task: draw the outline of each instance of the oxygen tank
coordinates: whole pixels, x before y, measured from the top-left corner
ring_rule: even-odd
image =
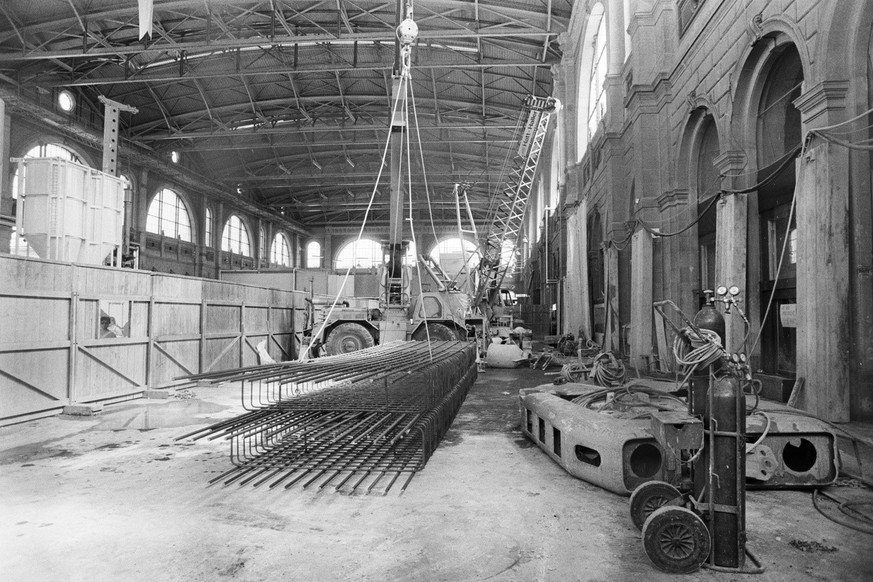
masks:
[[[745,399],[742,395],[740,380],[734,375],[730,374],[718,378],[713,384],[711,397],[707,401],[704,427],[713,433],[711,450],[704,460],[702,467],[713,474],[709,480],[711,487],[706,496],[706,501],[713,503],[710,517],[713,559],[716,566],[742,568],[745,556]]]

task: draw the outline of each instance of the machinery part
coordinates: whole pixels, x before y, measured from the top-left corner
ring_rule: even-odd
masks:
[[[411,339],[415,341],[427,341],[428,337],[432,341],[456,341],[459,339],[457,333],[445,324],[439,323],[429,322],[415,330]]]
[[[762,479],[747,467],[748,487],[773,489],[784,488],[816,488],[834,484],[839,474],[838,444],[833,429],[826,423],[816,418],[800,414],[796,411],[780,405],[768,404],[768,409],[747,417],[746,422],[747,439],[749,443],[757,443],[755,452],[763,447],[771,451],[775,464],[768,479]],[[746,459],[747,465],[754,464],[753,455],[748,455]]]
[[[526,361],[524,351],[519,347],[513,343],[506,344],[490,343],[486,353],[487,363],[488,367],[497,368],[516,368]]]
[[[717,378],[710,387],[704,426],[709,438],[700,463],[694,467],[694,497],[704,496],[702,507],[708,509],[709,527],[713,540],[711,565],[727,568],[742,569],[745,558],[745,401],[738,377],[731,375]]]
[[[649,481],[638,486],[630,496],[630,512],[633,525],[641,530],[647,518],[656,510],[677,500],[682,498],[680,491],[671,484],[661,481]]]
[[[331,330],[325,343],[326,351],[328,356],[338,355],[358,351],[364,349],[373,347],[375,343],[374,339],[367,329],[358,323],[348,322],[340,324]]]
[[[387,493],[402,474],[406,476],[400,492],[404,491],[417,471],[422,469],[447,431],[477,375],[476,349],[472,343],[444,342],[431,346],[417,342],[398,341],[348,354],[313,360],[255,367],[221,373],[194,376],[190,379],[227,381],[230,377],[243,384],[243,402],[256,407],[249,412],[176,438],[224,438],[230,442],[232,468],[210,480],[214,483],[277,487],[291,488],[299,482],[305,488],[317,482],[319,489],[331,485],[339,492],[354,493],[360,487]]]
[[[518,391],[523,432],[556,462],[574,476],[621,495],[627,495],[645,481],[665,479],[664,452],[650,433],[650,420],[644,417],[624,418],[612,414],[602,413],[574,402],[591,394],[608,390],[598,386],[577,383],[558,386],[550,385]]]
[[[667,506],[655,510],[646,520],[642,528],[644,548],[648,557],[659,570],[673,574],[684,574],[691,573],[699,569],[708,558],[711,547],[710,534],[701,518],[691,510],[683,507]]]
[[[779,462],[770,447],[763,445],[757,445],[754,450],[747,452],[745,457],[747,485],[750,486],[754,483],[759,482],[765,483],[771,480],[774,476],[779,465]]]

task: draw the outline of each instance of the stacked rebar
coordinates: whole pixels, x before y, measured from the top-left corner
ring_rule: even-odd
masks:
[[[475,344],[463,342],[393,342],[353,353],[301,362],[289,362],[189,377],[190,382],[241,382],[242,403],[249,412],[178,438],[228,439],[234,467],[209,482],[217,483],[290,488],[301,482],[304,488],[317,483],[320,489],[332,485],[338,491],[352,493],[358,490],[388,492],[402,474],[406,476],[400,492],[405,490],[415,473],[422,469],[449,427],[477,375]]]

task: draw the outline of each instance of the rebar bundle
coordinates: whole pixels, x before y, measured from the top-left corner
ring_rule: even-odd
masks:
[[[345,355],[268,365],[187,377],[196,382],[240,381],[243,406],[250,411],[177,438],[228,439],[233,467],[209,482],[217,483],[290,488],[301,482],[304,488],[317,483],[320,490],[332,484],[337,491],[352,493],[358,490],[388,492],[402,474],[407,474],[400,493],[405,490],[415,473],[423,468],[452,422],[477,374],[475,344],[463,342],[393,342]]]

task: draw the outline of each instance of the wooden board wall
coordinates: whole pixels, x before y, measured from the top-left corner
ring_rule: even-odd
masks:
[[[263,340],[272,358],[278,361],[293,358],[295,325],[300,323],[305,294],[230,283],[136,271],[68,264],[0,255],[0,426],[55,412],[71,402],[90,402],[137,397],[148,387],[157,387],[182,375],[259,364],[256,345]],[[100,319],[108,310],[117,317],[122,337],[101,337]]]

